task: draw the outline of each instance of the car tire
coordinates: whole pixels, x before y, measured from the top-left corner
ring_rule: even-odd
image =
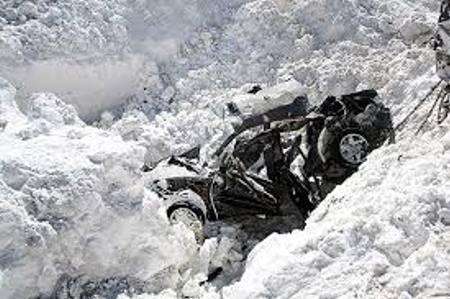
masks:
[[[206,218],[204,213],[201,208],[192,203],[188,202],[177,202],[169,207],[167,210],[167,214],[170,224],[177,224],[182,223],[189,229],[193,232],[197,243],[202,245],[205,239],[204,230],[205,220]]]
[[[361,130],[358,128],[350,128],[334,133],[331,132],[325,128],[321,133],[319,138],[318,147],[319,155],[324,165],[328,165],[332,163],[342,169],[345,175],[354,171],[364,162],[370,153],[375,147],[372,140]]]
[[[175,212],[180,209],[185,209],[190,210],[203,225],[205,224],[206,218],[206,217],[202,209],[196,205],[190,202],[176,202],[167,209],[167,216],[170,221],[173,217],[174,212]]]
[[[340,163],[345,165],[357,167],[363,163],[367,158],[367,157],[372,150],[371,144],[368,138],[359,130],[346,130],[336,138],[333,148]]]

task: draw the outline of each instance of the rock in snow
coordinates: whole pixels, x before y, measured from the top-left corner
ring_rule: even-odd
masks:
[[[305,229],[287,234],[274,234],[254,247],[243,266],[242,237],[238,228],[222,226],[217,234],[198,249],[193,234],[183,226],[170,226],[165,216],[164,203],[147,188],[141,167],[196,145],[203,145],[202,159],[206,159],[233,128],[224,118],[223,107],[232,100],[245,103],[246,93],[255,83],[268,88],[278,83],[285,87],[280,94],[296,91],[306,92],[314,104],[330,94],[336,95],[364,88],[376,88],[399,122],[435,82],[432,51],[424,45],[433,32],[438,10],[438,1],[360,0],[271,0],[165,1],[159,0],[115,1],[6,1],[0,1],[0,75],[14,81],[17,88],[0,78],[0,298],[77,297],[88,294],[125,299],[175,298],[446,298],[450,296],[450,137],[448,121],[439,126],[430,122],[418,138],[412,133],[432,103],[427,103],[398,135],[399,143],[376,150],[357,173],[331,193],[311,216]],[[209,271],[220,268],[232,277],[221,277],[219,282],[205,283]],[[95,127],[82,121],[102,114]],[[45,93],[26,94],[42,87]]]

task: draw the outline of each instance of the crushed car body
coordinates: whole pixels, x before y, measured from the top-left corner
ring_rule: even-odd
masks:
[[[312,211],[336,185],[340,184],[355,172],[366,159],[369,153],[387,142],[395,142],[390,111],[379,100],[376,90],[366,90],[338,97],[330,96],[317,106],[310,106],[307,96],[295,94],[291,89],[286,93],[276,93],[275,100],[264,95],[264,91],[258,87],[252,89],[250,93],[252,98],[259,93],[263,94],[254,105],[245,99],[227,104],[228,115],[240,119],[235,126],[235,132],[229,136],[215,152],[214,156],[208,165],[200,164],[200,148],[196,148],[180,156],[174,156],[159,163],[156,168],[177,167],[176,176],[156,177],[152,184],[153,190],[168,203],[167,214],[171,222],[182,222],[191,227],[200,240],[202,228],[206,221],[231,220],[241,217],[260,216],[268,217],[290,214],[295,210],[303,222]]]

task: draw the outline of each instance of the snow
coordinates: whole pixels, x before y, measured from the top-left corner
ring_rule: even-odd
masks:
[[[204,146],[201,158],[204,162],[233,129],[224,112],[225,103],[252,100],[261,97],[246,94],[255,83],[262,86],[279,101],[290,100],[293,93],[306,93],[313,104],[332,94],[337,95],[365,88],[376,88],[398,123],[438,79],[434,76],[434,54],[425,44],[435,28],[439,3],[434,0],[403,1],[395,0],[312,0],[154,1],[97,0],[81,1],[4,1],[0,2],[0,75],[8,80],[0,80],[0,298],[29,298],[53,293],[59,279],[69,276],[78,291],[86,284],[112,278],[125,280],[144,294],[123,293],[120,299],[174,298],[185,296],[196,298],[426,298],[450,294],[450,200],[449,172],[450,142],[449,125],[428,124],[418,138],[412,135],[431,103],[427,103],[398,135],[399,143],[376,150],[357,173],[334,191],[313,213],[304,230],[272,235],[257,245],[247,257],[243,244],[251,244],[237,227],[223,225],[199,249],[192,234],[181,225],[170,227],[165,216],[164,203],[147,188],[148,179],[139,171],[144,164],[152,165],[174,153],[180,153],[198,145]],[[225,273],[212,283],[204,283],[209,272],[221,266]],[[176,168],[157,174],[163,176],[181,172]]]
[[[232,100],[236,105],[241,113],[245,115],[255,115],[264,113],[281,105],[288,105],[293,103],[294,99],[305,94],[303,86],[295,80],[290,80],[290,81],[270,87],[255,94],[246,94]]]
[[[258,245],[248,259],[245,273],[240,281],[224,290],[225,298],[306,298],[319,296],[325,298],[348,297],[381,298],[398,298],[405,295],[424,298],[433,294],[448,293],[450,285],[448,241],[450,237],[450,231],[445,216],[449,206],[450,191],[448,166],[449,152],[445,148],[449,144],[439,141],[438,135],[425,137],[410,143],[414,140],[407,140],[396,145],[384,148],[376,152],[360,171],[333,192],[310,217],[304,231],[295,231],[289,235],[273,235]]]
[[[213,35],[215,45],[204,45],[202,40],[196,40],[196,52],[183,53],[164,65],[164,72],[176,90],[176,101],[171,104],[157,100],[168,113],[159,113],[155,119],[152,112],[146,112],[150,115],[152,131],[177,137],[170,139],[148,140],[147,147],[168,148],[177,153],[200,144],[214,148],[216,138],[223,138],[230,133],[231,128],[223,127],[224,104],[234,100],[247,99],[245,94],[255,83],[267,87],[295,80],[302,86],[302,93],[307,93],[312,105],[321,101],[327,96],[343,94],[366,88],[374,88],[378,90],[384,102],[390,106],[395,117],[401,119],[409,110],[409,103],[422,96],[437,79],[433,75],[433,51],[421,44],[431,36],[437,16],[432,12],[438,10],[436,3],[427,1],[406,4],[394,1],[388,6],[382,1],[341,1],[339,5],[332,1],[302,1],[285,3],[280,9],[280,2],[264,1],[253,1],[243,5],[238,9],[231,25],[224,26],[221,34]],[[413,40],[406,39],[395,29],[411,18],[416,21],[408,27],[427,27],[429,31]],[[130,109],[148,110],[143,102],[154,103],[156,86],[149,84],[151,92],[138,96]],[[334,39],[337,24],[349,24],[356,30],[356,34],[343,33]],[[194,122],[196,130],[190,130]],[[209,121],[197,121],[205,118]]]
[[[9,93],[2,89],[1,103],[8,103],[11,109],[0,117],[14,114],[18,118],[29,119],[19,129],[2,132],[0,146],[1,192],[0,211],[2,221],[0,226],[2,278],[1,298],[23,298],[50,293],[60,275],[65,274],[75,277],[81,274],[91,279],[114,276],[131,276],[143,281],[151,281],[152,276],[163,270],[180,267],[196,255],[196,246],[193,237],[183,229],[170,227],[161,210],[162,203],[145,189],[140,170],[144,160],[144,149],[136,145],[124,142],[119,136],[86,126],[77,117],[74,109],[50,94],[34,95],[27,115],[20,115],[13,103],[13,89],[9,86]],[[175,287],[169,279],[158,283],[158,287]],[[46,130],[34,130],[34,134],[22,134],[35,126]],[[169,254],[176,251],[178,255]]]
[[[25,122],[25,117],[20,113],[15,100],[16,91],[14,87],[10,83],[3,79],[0,79],[0,100],[1,98],[0,105],[1,119],[0,121],[2,125],[3,130],[8,130],[12,129],[12,127],[16,125],[20,125]]]
[[[16,103],[17,97],[13,86],[1,78],[2,86],[0,93],[0,120],[6,123],[5,129],[0,136],[0,191],[2,195],[0,202],[0,253],[0,298],[27,298],[39,295],[48,296],[57,288],[61,278],[68,277],[67,282],[83,288],[86,284],[114,277],[125,277],[131,288],[140,288],[147,292],[158,292],[168,288],[177,289],[180,283],[186,284],[181,291],[188,293],[200,288],[198,282],[204,281],[208,273],[210,262],[218,268],[232,259],[242,261],[242,255],[232,250],[234,243],[223,232],[220,239],[210,239],[199,252],[193,233],[183,226],[170,226],[165,215],[165,206],[161,199],[145,187],[145,180],[140,170],[145,161],[146,148],[124,137],[114,130],[107,131],[88,126],[79,119],[75,109],[52,94],[35,94],[26,100],[27,105],[21,113]]]

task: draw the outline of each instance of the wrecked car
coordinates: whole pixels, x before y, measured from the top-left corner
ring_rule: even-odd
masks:
[[[303,95],[292,95],[276,99],[272,104],[270,98],[264,96],[254,105],[249,105],[249,101],[227,103],[228,115],[236,117],[241,121],[235,127],[235,132],[228,137],[216,151],[212,163],[201,165],[199,159],[200,149],[196,148],[184,154],[172,157],[160,163],[157,168],[175,166],[185,170],[173,176],[156,179],[152,185],[155,192],[168,202],[167,216],[172,223],[182,222],[191,227],[200,239],[204,224],[208,221],[235,219],[239,217],[267,217],[286,214],[296,210],[303,221],[334,187],[352,175],[366,159],[368,154],[385,143],[395,141],[390,111],[379,100],[376,90],[366,90],[338,97],[330,96],[317,106],[311,107],[307,97]],[[253,88],[251,94],[258,94],[261,88]]]

